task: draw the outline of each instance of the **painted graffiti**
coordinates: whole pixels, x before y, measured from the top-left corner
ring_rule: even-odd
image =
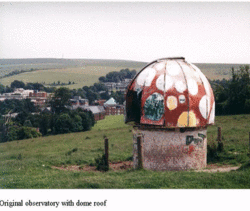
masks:
[[[144,105],[144,109],[146,118],[157,121],[161,119],[164,113],[164,103],[163,101],[164,99],[162,95],[158,93],[153,93],[152,95],[148,97]]]
[[[200,138],[193,138],[195,137],[191,135],[187,135],[186,138],[186,145],[188,145],[192,143],[193,142],[195,144],[199,144],[203,143],[204,139],[206,136],[206,135],[199,133],[198,132],[198,137]]]

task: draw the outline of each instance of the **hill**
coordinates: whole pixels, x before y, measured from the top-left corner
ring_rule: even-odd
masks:
[[[0,83],[6,86],[11,84],[15,80],[21,80],[25,82],[35,82],[44,83],[48,85],[59,82],[62,83],[74,82],[76,84],[67,85],[68,88],[73,89],[81,88],[84,86],[88,86],[93,85],[96,81],[97,83],[100,76],[104,76],[108,73],[112,71],[119,71],[122,69],[129,68],[130,70],[134,69],[138,71],[142,69],[147,63],[143,62],[120,60],[77,59],[0,59],[0,77],[8,74],[14,71],[31,71],[7,77],[0,79]],[[237,69],[241,64],[224,64],[202,63],[198,63],[196,64],[207,77],[212,80],[215,79],[229,79],[231,76],[231,68],[234,67]]]
[[[56,83],[59,81],[62,83],[67,83],[70,81],[76,83],[66,86],[71,89],[77,88],[81,88],[84,86],[88,86],[92,85],[97,82],[99,77],[104,76],[108,73],[112,71],[119,71],[126,68],[132,69],[139,70],[146,65],[146,63],[133,61],[119,60],[78,59],[5,59],[7,60],[0,59],[0,76],[6,75],[16,70],[19,71],[23,70],[28,72],[23,73],[0,79],[0,81],[4,86],[8,85],[15,80],[20,80],[26,82],[36,82],[48,84]]]
[[[216,173],[191,171],[181,172],[162,172],[143,170],[136,170],[128,169],[112,170],[104,173],[94,170],[95,159],[103,153],[104,149],[103,138],[105,134],[109,139],[110,162],[115,163],[122,162],[127,163],[131,162],[132,150],[132,126],[124,124],[122,115],[118,116],[107,116],[105,120],[98,121],[92,130],[87,132],[75,133],[51,136],[4,143],[0,143],[0,171],[2,175],[0,178],[0,188],[14,189],[18,188],[33,189],[44,189],[42,188],[57,189],[98,188],[106,189],[111,188],[137,188],[154,188],[181,189],[185,188],[200,189],[217,189],[221,188],[234,189],[246,189],[250,188],[250,171],[249,164],[245,164],[241,169],[229,172],[214,172]],[[217,127],[222,126],[222,138],[224,145],[224,152],[215,154],[212,160],[209,161],[209,166],[219,166],[221,167],[231,165],[237,166],[249,160],[248,147],[248,134],[250,130],[250,115],[239,115],[235,116],[222,116],[216,117],[216,125],[208,127],[208,144],[212,146],[216,139]]]

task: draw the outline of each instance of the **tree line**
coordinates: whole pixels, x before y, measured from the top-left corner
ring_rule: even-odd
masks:
[[[243,65],[245,66],[240,66],[239,69],[235,70],[232,66],[231,73],[232,78],[229,80],[215,80],[211,81],[211,83],[214,93],[215,97],[216,109],[216,115],[224,115],[245,114],[249,114],[250,112],[250,80],[249,65]]]
[[[131,70],[131,71],[127,68],[125,69],[121,69],[119,72],[115,71],[110,72],[105,76],[99,77],[99,81],[104,83],[105,82],[113,82],[117,83],[123,81],[125,79],[132,79],[136,74],[136,70]]]

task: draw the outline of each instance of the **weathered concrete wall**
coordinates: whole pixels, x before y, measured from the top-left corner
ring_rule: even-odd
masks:
[[[133,148],[134,168],[138,168],[137,142],[137,138],[141,133],[142,145],[142,152],[143,168],[153,170],[177,170],[200,169],[206,167],[207,157],[207,132],[206,128],[197,128],[192,131],[186,131],[181,133],[179,129],[177,129],[174,131],[167,131],[163,129],[134,129],[133,142],[134,146]]]

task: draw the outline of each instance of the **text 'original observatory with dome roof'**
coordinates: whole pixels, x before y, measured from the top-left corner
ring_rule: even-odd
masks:
[[[131,82],[128,88],[126,96],[126,111],[125,122],[135,122],[134,139],[134,165],[137,166],[136,143],[136,137],[141,136],[142,140],[142,147],[143,167],[150,169],[161,170],[174,170],[197,169],[202,168],[206,166],[206,147],[207,142],[206,135],[206,129],[207,125],[213,124],[215,115],[215,104],[213,92],[207,79],[201,71],[194,65],[186,61],[182,58],[171,58],[159,59],[150,63],[139,72]]]

